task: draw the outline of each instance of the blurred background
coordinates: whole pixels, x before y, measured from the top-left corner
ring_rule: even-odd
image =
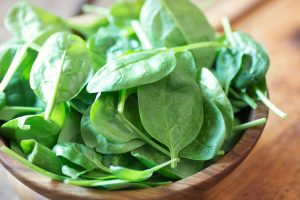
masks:
[[[289,114],[289,119],[285,121],[279,119],[271,113],[265,130],[262,137],[252,153],[232,174],[219,184],[200,196],[199,199],[216,199],[220,200],[237,199],[259,199],[266,200],[287,199],[293,200],[300,199],[300,110],[299,106],[300,92],[300,80],[299,76],[300,72],[300,0],[193,0],[198,6],[203,8],[210,21],[217,30],[221,31],[219,20],[221,16],[227,16],[231,19],[234,29],[239,29],[248,33],[265,46],[270,53],[271,61],[271,66],[267,78],[271,99],[276,105]],[[70,17],[78,14],[82,5],[89,3],[97,4],[103,6],[108,6],[111,0],[27,0],[37,5],[62,17]],[[0,200],[15,200],[19,199],[15,193],[8,184],[4,174],[4,170],[0,166]],[[0,0],[0,43],[11,37],[4,27],[3,21],[6,11],[18,0]]]

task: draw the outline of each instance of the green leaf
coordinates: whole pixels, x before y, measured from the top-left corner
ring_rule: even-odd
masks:
[[[145,0],[122,0],[112,5],[109,12],[109,18],[111,22],[117,26],[123,27],[126,26],[130,26],[131,21],[139,18],[142,7],[144,4]]]
[[[65,121],[63,126],[59,134],[58,140],[57,143],[59,144],[67,142],[78,142],[80,138],[80,127],[81,115],[77,112],[71,109],[68,114]]]
[[[53,15],[24,1],[20,1],[11,8],[8,12],[5,18],[4,22],[7,29],[17,37],[22,39],[27,42],[29,41],[41,44],[51,35],[56,32],[68,29],[60,18]]]
[[[175,4],[173,0],[148,0],[145,4],[141,12],[141,24],[145,32],[152,44],[154,48],[179,46],[189,44],[205,41],[211,41],[215,39],[215,33],[212,27],[208,22],[204,15],[197,7],[187,0],[178,0]],[[199,67],[205,66],[210,67],[214,61],[215,53],[214,48],[206,48],[202,49],[192,50]]]
[[[30,139],[31,140],[22,140],[21,142],[21,146],[24,152],[27,156],[28,161],[39,167],[40,167],[50,172],[60,175],[62,175],[62,169],[63,163],[62,165],[62,160],[58,157],[48,148],[40,144],[34,140]]]
[[[32,114],[40,112],[44,111],[42,110],[44,109],[37,107],[31,107],[13,106],[5,106],[0,109],[0,120],[4,120],[7,121],[13,119],[14,117],[26,114]]]
[[[178,153],[195,139],[199,132],[203,121],[203,110],[201,90],[199,86],[195,81],[193,71],[182,63],[188,63],[193,64],[194,60],[190,58],[184,61],[179,61],[174,70],[169,76],[157,82],[150,84],[138,87],[138,95],[139,107],[141,119],[146,131],[154,138],[168,147],[172,158],[178,158]],[[189,57],[178,57],[178,59],[185,59]]]
[[[95,64],[95,70],[97,70],[107,63],[107,61],[111,60],[120,56],[130,51],[135,50],[140,50],[140,45],[136,38],[129,35],[125,31],[114,26],[106,26],[108,27],[103,27],[99,29],[97,33],[96,33],[88,39],[87,44],[88,48],[90,51]]]
[[[56,154],[58,156],[64,157],[65,158],[71,162],[76,164],[88,170],[100,169],[104,171],[109,172],[109,169],[108,169],[101,163],[102,159],[102,155],[97,153],[92,149],[85,146],[85,145],[73,143],[64,143],[62,144],[56,144],[53,150]]]
[[[198,172],[202,169],[203,169],[203,162],[201,161],[188,160],[188,159],[181,158],[180,161],[175,168],[170,168],[172,167],[168,166],[157,171],[157,173],[169,178],[176,179],[180,179],[185,178],[194,174]],[[169,161],[169,157],[152,148],[149,146],[145,145],[133,151],[132,152],[131,154],[147,167],[151,168],[161,163]]]
[[[134,139],[127,142],[121,143],[111,142],[100,133],[96,132],[95,128],[92,126],[90,118],[90,109],[88,109],[84,114],[81,121],[81,135],[84,141],[85,145],[86,145],[91,148],[95,148],[98,152],[105,154],[120,154],[128,152],[141,146],[145,143],[137,139]]]
[[[110,61],[97,72],[89,82],[87,87],[87,91],[91,93],[96,93],[100,92],[122,90],[157,81],[161,79],[171,73],[174,68],[176,64],[176,60],[174,51],[152,50],[125,55]]]
[[[25,116],[14,119],[7,122],[1,126],[1,134],[8,139],[17,141],[19,144],[22,140],[33,139],[42,145],[47,146],[45,147],[52,148],[56,144],[59,132],[64,122],[65,118],[64,119],[65,105],[59,105],[54,108],[54,111],[49,121],[44,120],[44,116],[42,114]],[[58,112],[61,115],[57,116]]]
[[[62,173],[67,176],[71,177],[72,179],[76,179],[82,175],[88,172],[90,170],[81,170],[75,169],[71,167],[70,167],[67,165],[63,165],[62,168]]]
[[[172,163],[177,162],[177,160],[172,160],[161,164],[149,169],[140,171],[141,170],[135,170],[127,168],[116,166],[111,166],[110,169],[113,175],[114,174],[118,178],[126,180],[133,182],[138,182],[146,180],[152,177],[153,173],[163,168]]]
[[[201,80],[199,80],[200,86],[204,96],[220,110],[223,116],[225,122],[226,130],[226,140],[230,138],[233,133],[232,134],[234,119],[233,110],[230,102],[228,98],[218,80],[212,73],[209,69],[203,67],[201,75]]]
[[[35,93],[42,101],[47,102],[47,106],[45,114],[45,119],[48,119],[55,103],[65,102],[75,97],[85,86],[93,74],[93,65],[84,41],[79,37],[65,32],[61,32],[53,35],[47,40],[41,49],[32,69],[30,75],[30,86]],[[73,85],[69,83],[73,81]]]
[[[96,94],[91,94],[86,91],[86,88],[84,88],[77,96],[70,101],[71,107],[76,110],[82,114],[84,114],[87,109],[89,109],[94,102],[96,98]]]
[[[202,127],[196,139],[190,144],[182,150],[179,154],[181,157],[194,160],[209,160],[215,157],[215,156],[220,150],[225,139],[226,135],[226,129],[224,119],[219,109],[213,104],[204,98],[203,97],[204,103],[204,111],[205,115]]]

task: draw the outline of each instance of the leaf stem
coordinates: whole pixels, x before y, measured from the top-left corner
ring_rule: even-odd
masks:
[[[234,131],[240,131],[248,129],[253,127],[260,126],[265,124],[267,120],[266,118],[260,118],[262,119],[258,119],[253,121],[238,125],[234,127]]]
[[[3,146],[0,149],[0,151],[8,155],[24,165],[26,167],[41,174],[50,178],[54,180],[63,181],[66,177],[55,174],[45,170],[31,163],[27,160],[16,153],[7,147]]]
[[[242,100],[250,106],[253,110],[257,109],[257,105],[255,101],[245,92],[241,92],[241,94],[239,94],[231,88],[230,91],[231,94],[237,98],[242,98]]]
[[[96,187],[110,185],[120,184],[125,183],[129,183],[130,181],[118,179],[114,180],[98,181],[100,180],[80,180],[66,179],[65,178],[64,183],[73,185],[77,186],[86,187]]]
[[[234,47],[237,45],[232,33],[232,31],[229,19],[226,17],[222,17],[221,22],[222,25],[226,36],[231,46]]]
[[[169,151],[168,151],[155,142],[149,138],[137,128],[129,121],[124,117],[123,116],[124,123],[125,123],[137,133],[138,133],[139,138],[145,142],[146,143],[152,146],[158,150],[162,153],[170,157],[170,155]]]
[[[141,28],[141,24],[136,20],[132,20],[131,23],[131,25],[136,34],[140,41],[142,45],[144,50],[148,50],[153,49],[153,46],[147,37],[142,27]]]
[[[120,114],[123,114],[124,110],[125,103],[127,98],[127,90],[122,90],[120,93],[119,98],[118,107],[117,109]]]
[[[2,108],[1,111],[7,111],[5,110],[13,111],[17,111],[30,112],[28,113],[33,112],[42,112],[43,110],[42,108],[36,107],[31,107],[15,106],[6,106]]]
[[[166,162],[151,168],[146,171],[154,172],[157,171],[162,168],[171,164],[171,165],[179,161],[177,160],[179,159],[173,159],[171,160]]]
[[[175,47],[172,49],[176,52],[175,53],[183,52],[189,50],[197,49],[201,48],[214,47],[228,47],[224,44],[219,42],[211,41],[207,41],[209,42],[201,42],[187,45],[183,46]]]
[[[59,84],[61,77],[63,69],[64,60],[66,53],[66,51],[64,51],[61,59],[60,60],[58,67],[58,73],[56,78],[57,78],[55,82],[55,86],[50,97],[51,98],[49,102],[48,100],[47,106],[45,112],[44,120],[49,120],[54,106],[59,86]]]
[[[255,92],[260,100],[270,109],[277,115],[281,118],[284,119],[285,119],[289,116],[288,115],[275,106],[263,93],[261,90],[256,87],[255,88]]]
[[[27,54],[28,44],[26,43],[18,50],[7,71],[1,83],[0,84],[0,92],[3,92],[6,88],[13,76],[17,70],[20,66]]]

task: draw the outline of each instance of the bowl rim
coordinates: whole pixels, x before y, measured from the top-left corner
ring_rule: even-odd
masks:
[[[167,185],[144,189],[133,190],[111,191],[98,190],[68,185],[58,181],[54,181],[49,178],[31,170],[9,156],[1,152],[0,153],[0,162],[8,172],[9,172],[22,183],[34,191],[50,199],[82,199],[117,200],[138,199],[167,199],[176,195],[176,199],[184,199],[194,191],[198,194],[206,190],[220,181],[230,173],[249,155],[259,139],[264,129],[265,125],[257,127],[247,129],[239,141],[234,147],[234,148],[218,161],[199,172],[191,176]],[[253,120],[261,118],[268,118],[269,110],[267,107],[260,102],[258,102],[258,106],[256,110],[252,110],[250,114],[249,120]],[[0,147],[5,145],[3,139],[0,138]]]

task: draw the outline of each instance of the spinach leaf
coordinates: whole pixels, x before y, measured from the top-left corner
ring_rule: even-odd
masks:
[[[25,116],[13,119],[7,122],[1,126],[1,134],[8,139],[17,141],[19,144],[23,140],[32,139],[45,146],[51,148],[56,144],[59,132],[64,122],[65,118],[65,104],[58,104],[54,109],[49,121],[44,120],[43,114]]]
[[[85,145],[73,143],[65,143],[61,144],[56,144],[53,150],[56,154],[58,156],[64,157],[65,158],[71,162],[76,164],[84,168],[85,169],[90,171],[96,169],[100,169],[106,172],[111,172],[101,163],[102,159],[102,155],[87,147]]]
[[[71,167],[67,165],[63,165],[62,168],[62,173],[67,176],[71,177],[72,179],[76,179],[80,177],[82,175],[88,172],[90,170],[79,170]]]
[[[122,55],[127,52],[134,50],[140,50],[140,45],[136,38],[130,35],[127,30],[125,33],[125,31],[114,26],[110,25],[110,26],[100,28],[97,33],[90,37],[87,42],[88,49],[90,50],[93,60],[94,60],[95,70],[97,70],[107,63],[108,61],[118,57]]]
[[[109,154],[103,155],[103,161],[102,161],[105,166],[109,168],[111,166],[117,166],[134,169],[137,170],[144,170],[145,168],[145,166],[143,165],[135,158],[129,153],[125,153],[123,154]]]
[[[77,96],[70,101],[71,107],[77,111],[82,114],[84,114],[87,109],[93,104],[96,98],[96,95],[94,94],[89,93],[85,90],[87,89],[85,87]]]
[[[40,51],[36,61],[33,66],[30,75],[30,84],[32,89],[40,99],[47,103],[47,106],[45,115],[45,119],[49,118],[54,104],[67,101],[75,97],[85,86],[93,73],[92,63],[84,41],[79,37],[65,32],[61,32],[53,35],[46,41]]]
[[[91,123],[97,133],[99,133],[112,142],[119,143],[125,143],[135,139],[139,139],[144,142],[149,144],[164,153],[168,155],[169,154],[166,150],[151,139],[145,133],[140,130],[133,124],[129,121],[130,119],[126,117],[125,111],[124,114],[120,113],[117,109],[118,105],[118,97],[111,93],[103,93],[97,101],[96,100],[91,109],[90,117],[91,119]],[[136,111],[134,115],[139,115]]]
[[[204,98],[203,97],[204,102],[203,104],[205,116],[204,118],[203,125],[196,139],[190,144],[182,150],[179,154],[181,157],[190,159],[195,160],[209,160],[215,157],[215,156],[221,148],[223,143],[226,136],[226,129],[224,119],[220,111],[217,106],[213,104]]]
[[[179,61],[172,73],[165,78],[157,82],[150,84],[138,87],[138,96],[139,108],[141,119],[146,131],[154,138],[165,145],[169,148],[172,159],[176,159],[180,150],[181,150],[193,141],[197,136],[201,127],[203,119],[203,113],[202,96],[200,87],[196,82],[194,78],[195,76],[189,68],[185,65],[180,64],[187,62],[191,63],[195,61],[189,60],[187,61]],[[178,59],[185,59],[185,57],[178,57]]]
[[[120,57],[110,61],[97,72],[89,82],[86,90],[90,93],[95,93],[109,91],[113,91],[131,88],[136,86],[145,84],[157,81],[169,74],[174,68],[176,64],[175,51],[152,50],[152,51],[139,52],[126,55]]]
[[[212,73],[209,69],[203,67],[201,75],[201,80],[199,80],[200,86],[204,96],[220,110],[223,116],[225,122],[226,130],[226,140],[230,138],[232,134],[234,119],[233,110],[231,104],[218,80]]]
[[[71,109],[68,114],[66,118],[63,126],[59,134],[58,140],[57,143],[59,144],[67,142],[79,142],[80,140],[81,135],[80,134],[80,127],[81,115],[77,112]]]
[[[7,29],[17,37],[26,41],[30,41],[34,42],[38,44],[42,44],[49,36],[58,31],[67,30],[67,28],[61,19],[41,9],[26,2],[21,1],[14,5],[8,12],[5,18],[4,22]]]
[[[94,130],[96,129],[92,126],[90,118],[90,109],[88,109],[84,114],[81,121],[81,135],[84,141],[85,145],[86,145],[91,148],[95,148],[98,152],[105,154],[120,154],[132,151],[132,150],[137,148],[143,145],[145,143],[137,139],[134,139],[127,142],[121,143],[112,142],[110,141],[99,133]]]
[[[29,140],[22,140],[21,142],[21,146],[24,152],[27,156],[28,161],[34,164],[35,165],[40,167],[46,170],[59,175],[62,175],[62,168],[63,164],[61,159],[54,154],[49,148],[38,143],[37,141],[31,139]]]
[[[203,167],[203,162],[201,161],[188,160],[188,159],[181,158],[180,161],[175,168],[170,168],[172,167],[168,166],[157,171],[157,173],[170,178],[174,179],[178,179],[185,178],[194,174],[200,171]],[[153,148],[151,148],[151,146],[146,145],[132,151],[131,154],[136,158],[142,163],[149,168],[153,167],[161,163],[169,161],[169,157],[161,153]]]
[[[138,182],[146,180],[152,177],[153,173],[171,164],[172,163],[177,162],[177,160],[171,160],[156,166],[149,169],[140,171],[141,170],[134,170],[127,168],[115,166],[111,166],[110,169],[112,173],[113,174],[118,178],[126,180],[133,182]]]
[[[188,0],[178,0],[175,4],[173,0],[147,0],[142,9],[140,19],[142,27],[152,44],[154,48],[165,47],[173,47],[205,41],[211,41],[215,39],[215,32],[201,11]],[[199,67],[207,66],[206,67],[211,66],[214,60],[215,54],[214,48],[206,48],[202,49],[199,49],[192,51]]]
[[[15,117],[26,114],[30,114],[34,113],[41,112],[44,110],[38,107],[31,107],[13,106],[5,106],[0,109],[0,120],[8,121],[9,120],[13,119]]]

